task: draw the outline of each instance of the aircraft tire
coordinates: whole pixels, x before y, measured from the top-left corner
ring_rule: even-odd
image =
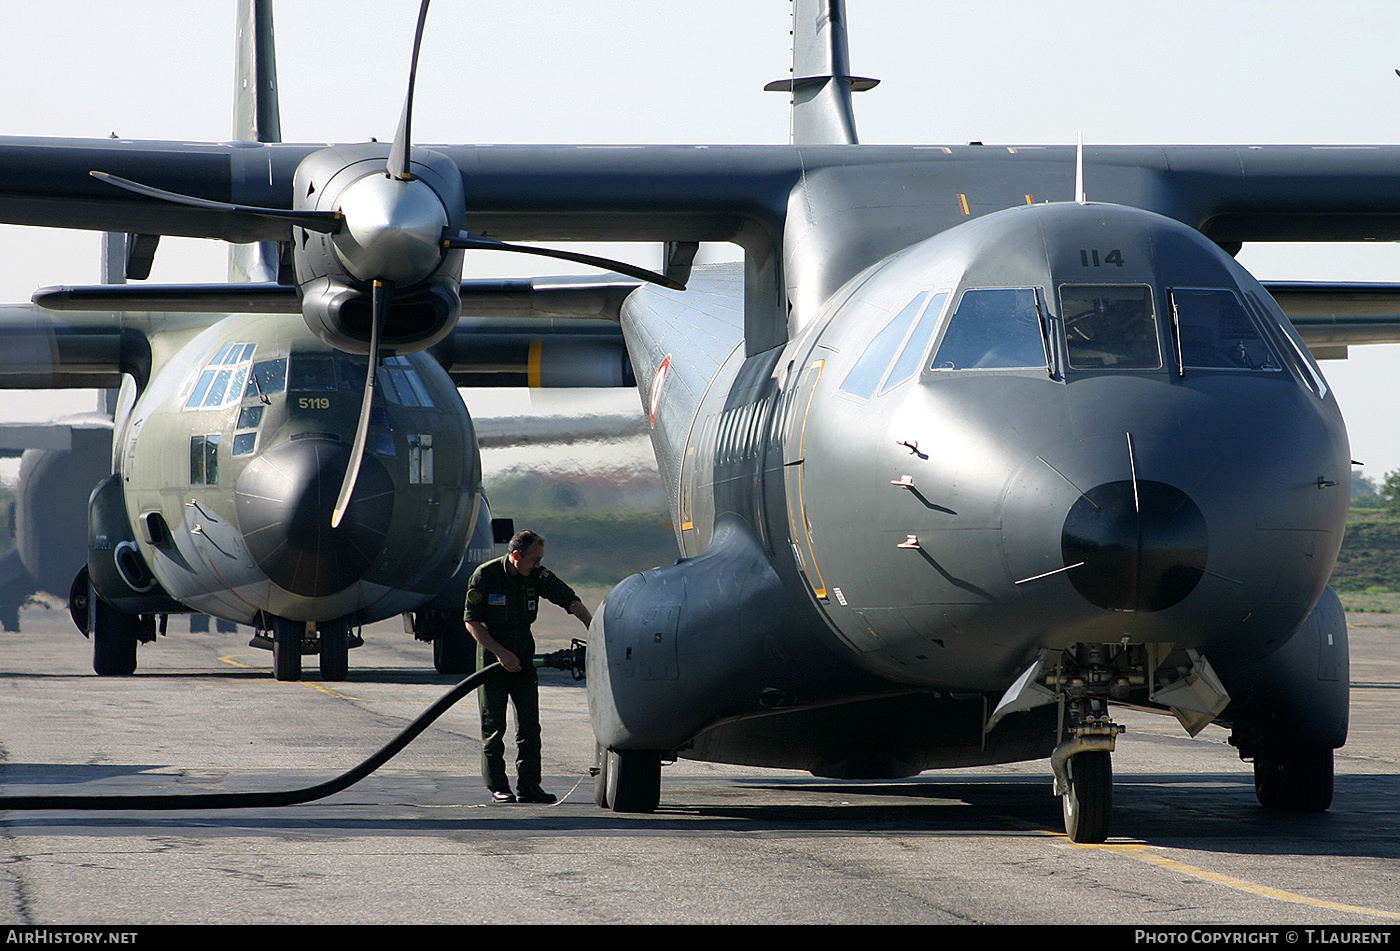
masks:
[[[594,786],[595,804],[604,810],[610,808],[607,790],[608,776],[609,751],[603,749],[601,745],[597,745],[595,759],[596,772]]]
[[[275,618],[273,624],[273,646],[274,676],[277,681],[297,681],[301,679],[302,660],[301,649],[306,627],[305,623]]]
[[[320,624],[320,646],[319,663],[322,681],[342,681],[348,678],[349,622],[343,618]]]
[[[136,671],[139,625],[139,618],[115,609],[94,592],[89,595],[96,599],[96,607],[94,629],[92,633],[93,647],[93,669],[100,676],[130,676]]]
[[[1264,809],[1298,812],[1322,812],[1329,808],[1333,799],[1334,757],[1332,749],[1303,748],[1288,750],[1272,751],[1267,755],[1255,755],[1253,764],[1256,796]]]
[[[660,798],[660,783],[661,755],[659,751],[618,751],[609,749],[607,753],[607,761],[604,770],[607,805],[612,811],[626,813],[651,813],[658,807]]]
[[[437,672],[443,674],[471,674],[476,668],[476,643],[467,631],[463,622],[458,618],[455,624],[450,621],[441,625],[439,632],[432,640],[434,668]]]
[[[1108,751],[1093,751],[1076,754],[1068,759],[1067,766],[1069,777],[1069,789],[1062,799],[1065,830],[1071,841],[1082,843],[1103,843],[1108,835],[1112,806],[1112,790],[1113,786],[1111,756]]]

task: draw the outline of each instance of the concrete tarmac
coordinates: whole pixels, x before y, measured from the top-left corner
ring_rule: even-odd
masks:
[[[1079,847],[1065,840],[1046,762],[925,775],[891,782],[836,782],[790,772],[679,761],[663,770],[663,808],[648,816],[617,815],[596,808],[588,771],[594,757],[584,689],[564,672],[542,674],[546,787],[563,798],[555,806],[493,806],[479,780],[479,722],[470,699],[450,711],[402,754],[360,784],[319,802],[276,809],[143,812],[0,811],[0,920],[13,924],[98,925],[177,923],[1090,923],[1148,925],[1338,925],[1368,931],[1400,923],[1400,811],[1394,806],[1400,760],[1400,616],[1352,615],[1352,739],[1338,754],[1335,804],[1326,815],[1267,814],[1256,805],[1250,772],[1216,727],[1191,740],[1172,719],[1128,712],[1114,759],[1116,812],[1109,844]],[[303,683],[275,683],[269,654],[246,646],[249,634],[186,633],[183,619],[172,619],[170,636],[143,649],[133,678],[99,678],[91,673],[89,645],[60,612],[27,611],[21,633],[0,633],[0,796],[45,793],[167,793],[284,789],[317,783],[357,765],[455,682],[432,671],[430,650],[389,622],[367,631],[366,647],[352,651],[349,681],[321,684],[311,657]],[[583,629],[557,611],[541,646]]]

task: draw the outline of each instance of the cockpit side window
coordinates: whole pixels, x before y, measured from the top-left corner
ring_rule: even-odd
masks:
[[[962,295],[944,333],[932,362],[932,369],[1045,369],[1049,366],[1038,296],[1034,288],[967,289]]]
[[[287,360],[284,356],[283,357],[258,362],[254,365],[243,395],[244,399],[258,398],[264,400],[268,397],[285,389]]]
[[[251,343],[234,343],[223,346],[208,362],[186,403],[186,409],[216,408],[239,400],[248,374],[255,346]]]
[[[385,394],[391,401],[407,407],[433,407],[434,403],[418,372],[407,357],[401,355],[383,359],[378,371],[378,379]]]
[[[906,341],[904,347],[881,388],[882,393],[904,382],[915,374],[921,366],[927,348],[950,295],[946,290],[935,295]]]
[[[1170,293],[1181,368],[1280,371],[1280,361],[1264,334],[1232,291],[1224,289],[1173,288]]]
[[[910,326],[928,298],[928,292],[921,292],[911,301],[877,334],[841,383],[840,389],[855,396],[867,399],[872,396],[901,343],[905,338]]]
[[[1277,309],[1277,305],[1270,307],[1253,292],[1246,292],[1246,299],[1253,315],[1266,328],[1271,328],[1275,331],[1274,340],[1280,351],[1285,363],[1289,365],[1304,384],[1320,398],[1324,398],[1329,390],[1326,380],[1307,346],[1297,334],[1295,329]]]
[[[1150,287],[1143,285],[1063,285],[1060,289],[1061,311],[1069,365],[1072,369],[1155,369],[1161,367],[1161,352]]]

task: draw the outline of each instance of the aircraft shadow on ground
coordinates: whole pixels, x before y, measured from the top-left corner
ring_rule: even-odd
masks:
[[[431,669],[380,668],[367,667],[351,670],[344,681],[322,681],[311,670],[299,681],[288,681],[287,685],[312,684],[336,689],[359,683],[421,685],[437,685],[448,688],[460,683],[466,675],[440,674]],[[243,681],[250,680],[272,680],[272,670],[265,668],[237,667],[222,667],[205,669],[144,669],[131,676],[138,679]],[[39,681],[48,680],[70,680],[77,677],[108,680],[90,672],[8,672],[0,673],[0,684],[7,680]],[[583,688],[584,681],[575,681],[567,671],[541,670],[539,678],[541,686]]]
[[[732,787],[733,803],[693,805],[671,801],[651,815],[628,815],[599,810],[591,802],[591,785],[584,779],[559,807],[491,806],[482,801],[406,805],[402,778],[380,776],[321,802],[278,809],[95,812],[63,811],[9,812],[3,824],[12,833],[106,834],[116,830],[214,830],[225,816],[230,831],[276,834],[315,829],[355,835],[389,834],[514,836],[742,834],[894,835],[911,837],[1050,836],[1060,839],[1060,804],[1042,777],[999,778],[985,782],[754,784]],[[1386,804],[1400,776],[1390,775],[1339,777],[1335,809],[1325,814],[1305,815],[1265,812],[1254,803],[1252,790],[1235,775],[1158,774],[1124,776],[1115,787],[1116,810],[1109,844],[1179,847],[1236,855],[1272,854],[1392,858],[1400,853],[1400,820]],[[71,766],[12,764],[0,770],[4,783],[72,784],[125,775],[159,767]],[[743,801],[757,793],[788,794],[808,801],[779,803]],[[270,776],[264,788],[279,789],[317,780]],[[130,783],[122,783],[112,794],[140,792]],[[151,793],[169,793],[172,783],[152,784]],[[250,775],[239,775],[240,791],[248,789]],[[200,792],[220,791],[215,783],[201,784]],[[708,784],[703,797],[713,799],[716,789]],[[42,793],[43,788],[31,786],[24,793]],[[394,816],[366,815],[391,810]],[[684,799],[683,787],[672,798]]]

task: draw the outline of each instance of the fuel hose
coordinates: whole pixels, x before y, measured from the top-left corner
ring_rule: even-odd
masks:
[[[177,810],[278,807],[315,801],[337,793],[364,779],[397,754],[451,707],[486,682],[505,671],[499,663],[492,663],[464,679],[441,697],[385,745],[357,766],[335,778],[312,786],[289,790],[234,793],[41,795],[0,797],[0,810],[68,809],[73,810]],[[571,648],[533,657],[534,666],[573,670],[577,680],[583,668],[584,644],[576,641]]]

